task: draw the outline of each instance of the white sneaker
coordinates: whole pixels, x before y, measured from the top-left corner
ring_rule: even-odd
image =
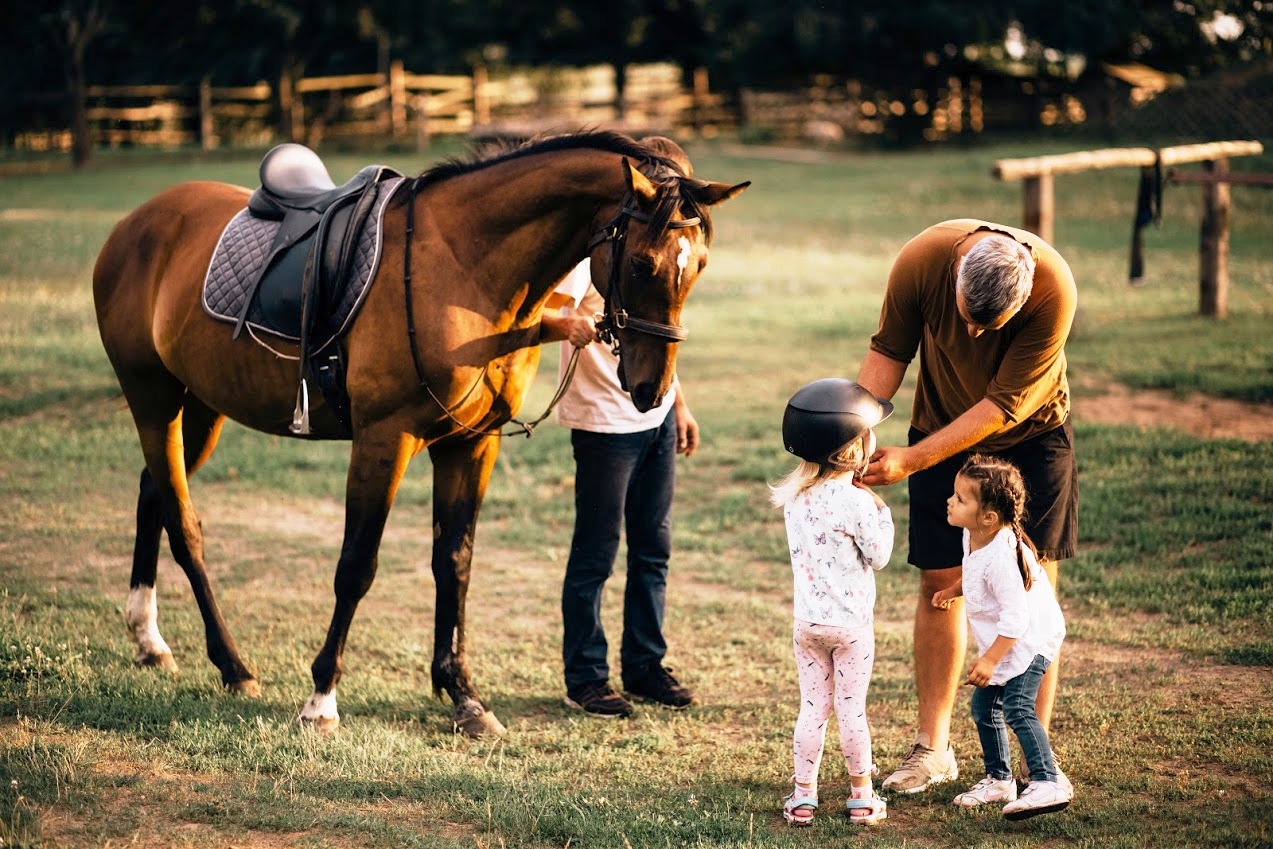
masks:
[[[1002,813],[1006,819],[1016,821],[1062,810],[1069,805],[1073,795],[1057,782],[1051,781],[1032,781],[1016,800],[1005,805]]]
[[[953,800],[953,805],[965,807],[976,807],[985,804],[1011,802],[1017,799],[1017,787],[1014,779],[1000,780],[988,775],[968,790],[956,796]]]
[[[1059,766],[1056,766],[1057,778],[1057,782],[1069,797],[1072,802],[1074,794],[1073,784],[1065,773]]]

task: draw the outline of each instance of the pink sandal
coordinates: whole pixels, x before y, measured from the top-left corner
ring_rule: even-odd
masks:
[[[790,825],[799,827],[811,825],[814,817],[814,812],[818,805],[818,801],[815,794],[802,790],[798,785],[794,785],[792,793],[784,797],[783,814],[784,818]]]
[[[877,794],[871,784],[861,788],[852,788],[851,796],[846,802],[846,808],[851,822],[863,825],[875,825],[887,817],[887,802]]]

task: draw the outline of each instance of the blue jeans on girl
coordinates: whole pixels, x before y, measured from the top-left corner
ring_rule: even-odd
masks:
[[[1003,684],[976,688],[971,698],[971,712],[981,743],[986,774],[998,780],[1012,779],[1007,728],[1011,727],[1021,746],[1030,774],[1030,781],[1057,781],[1057,772],[1047,734],[1035,712],[1035,702],[1042,677],[1051,663],[1041,655],[1037,655],[1026,671]]]

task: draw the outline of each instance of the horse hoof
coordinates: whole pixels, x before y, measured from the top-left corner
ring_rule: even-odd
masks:
[[[487,710],[482,713],[455,720],[453,727],[454,731],[475,739],[504,736],[507,731],[505,727],[491,711]]]
[[[339,717],[310,717],[300,716],[297,721],[302,731],[323,736],[332,736],[339,730],[340,722]]]
[[[235,682],[227,682],[225,685],[226,690],[235,695],[250,699],[256,699],[261,697],[261,688],[258,681],[252,677]]]
[[[178,666],[171,652],[161,652],[155,653],[139,652],[134,659],[135,666],[144,667],[150,667],[174,673],[178,670]]]

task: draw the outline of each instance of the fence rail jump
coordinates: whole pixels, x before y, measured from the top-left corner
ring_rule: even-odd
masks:
[[[1054,231],[1054,198],[1053,175],[1119,167],[1137,167],[1156,170],[1173,165],[1201,162],[1204,170],[1196,174],[1171,173],[1169,179],[1175,182],[1201,184],[1202,212],[1200,230],[1200,314],[1222,318],[1227,315],[1229,222],[1231,204],[1230,183],[1267,185],[1273,182],[1273,175],[1230,175],[1228,159],[1238,156],[1260,155],[1265,149],[1259,141],[1220,141],[1160,148],[1113,148],[1028,158],[997,160],[992,169],[993,176],[1001,180],[1022,179],[1024,199],[1024,228],[1051,242]]]

